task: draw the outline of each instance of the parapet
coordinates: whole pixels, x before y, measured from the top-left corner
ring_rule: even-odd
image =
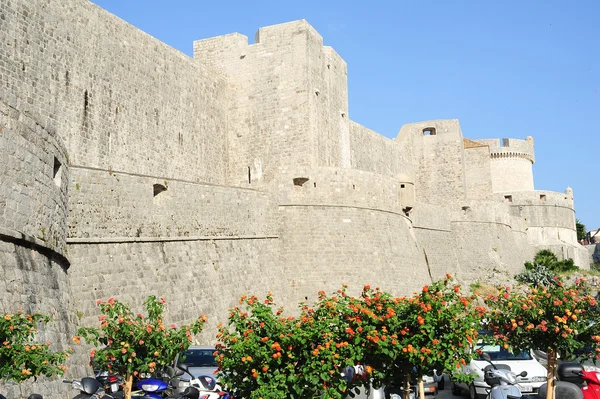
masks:
[[[245,49],[253,46],[257,44],[271,44],[284,43],[289,44],[292,37],[300,33],[305,32],[322,46],[323,44],[323,37],[305,20],[298,20],[285,23],[268,26],[259,28],[255,36],[255,43],[250,44],[247,36],[239,33],[233,33],[194,41],[194,59],[202,59],[205,53],[237,51],[241,59],[245,57]]]
[[[401,139],[404,136],[410,135],[431,136],[449,135],[453,136],[462,137],[462,133],[458,119],[450,119],[448,120],[433,120],[411,123],[403,125],[396,139],[397,140]]]
[[[523,158],[535,163],[534,146],[534,139],[529,135],[525,140],[511,138],[493,139],[478,139],[473,141],[487,145],[490,149],[491,158],[494,159],[517,158]]]

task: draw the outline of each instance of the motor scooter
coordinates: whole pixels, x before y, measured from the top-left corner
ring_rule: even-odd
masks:
[[[184,364],[177,365],[177,367],[189,375],[191,380],[187,381],[183,381],[179,380],[177,387],[178,391],[191,387],[196,388],[199,392],[199,399],[232,399],[231,394],[222,390],[222,388],[213,377],[206,375],[202,375],[194,377],[190,371],[188,365]]]
[[[492,363],[489,354],[484,352],[482,356],[484,360],[491,364],[483,369],[484,373],[484,381],[491,387],[488,391],[487,399],[518,399],[522,397],[522,394],[517,385],[517,376],[523,377],[527,377],[527,372],[523,371],[518,374],[502,367],[504,365],[499,365],[500,367]]]
[[[96,378],[90,377],[85,377],[80,380],[63,380],[64,384],[65,383],[71,384],[73,389],[77,389],[81,392],[73,398],[75,399],[101,398],[110,399],[114,399],[113,397],[105,392],[104,387]]]
[[[43,399],[42,395],[38,394],[30,394],[27,399]],[[0,395],[0,399],[7,399],[6,397],[1,394]]]
[[[558,365],[557,370],[557,374],[558,380],[555,384],[555,395],[556,399],[600,399],[600,373],[596,370],[586,370],[584,366],[575,362],[565,362]],[[548,385],[544,384],[540,389],[539,394],[539,399],[545,399]]]

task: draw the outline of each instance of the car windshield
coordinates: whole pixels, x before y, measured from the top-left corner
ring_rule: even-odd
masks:
[[[479,343],[476,348],[478,354],[478,360],[484,360],[481,353],[488,353],[492,361],[505,360],[531,360],[532,358],[530,351],[525,351],[514,353],[510,352],[499,345],[492,345],[483,343]]]
[[[215,349],[189,349],[182,354],[177,362],[186,364],[190,367],[205,367],[212,366],[216,367],[217,365],[215,358],[213,355]]]

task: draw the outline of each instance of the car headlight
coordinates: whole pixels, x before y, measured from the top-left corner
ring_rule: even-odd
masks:
[[[543,376],[535,376],[530,379],[531,382],[545,382],[547,379],[547,377]]]
[[[142,384],[140,388],[144,391],[150,392],[154,392],[158,390],[159,389],[159,385],[157,384]]]

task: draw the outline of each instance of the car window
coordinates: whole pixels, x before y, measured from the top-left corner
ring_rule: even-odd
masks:
[[[215,358],[213,355],[215,349],[190,349],[181,354],[178,360],[178,364],[184,363],[191,367],[203,367],[212,366],[216,367],[217,365]]]
[[[514,353],[510,352],[499,345],[491,345],[483,343],[479,343],[476,348],[476,352],[478,353],[478,360],[483,360],[482,355],[484,352],[489,354],[492,361],[503,360],[532,360],[532,355],[531,357],[530,351],[525,351]]]

